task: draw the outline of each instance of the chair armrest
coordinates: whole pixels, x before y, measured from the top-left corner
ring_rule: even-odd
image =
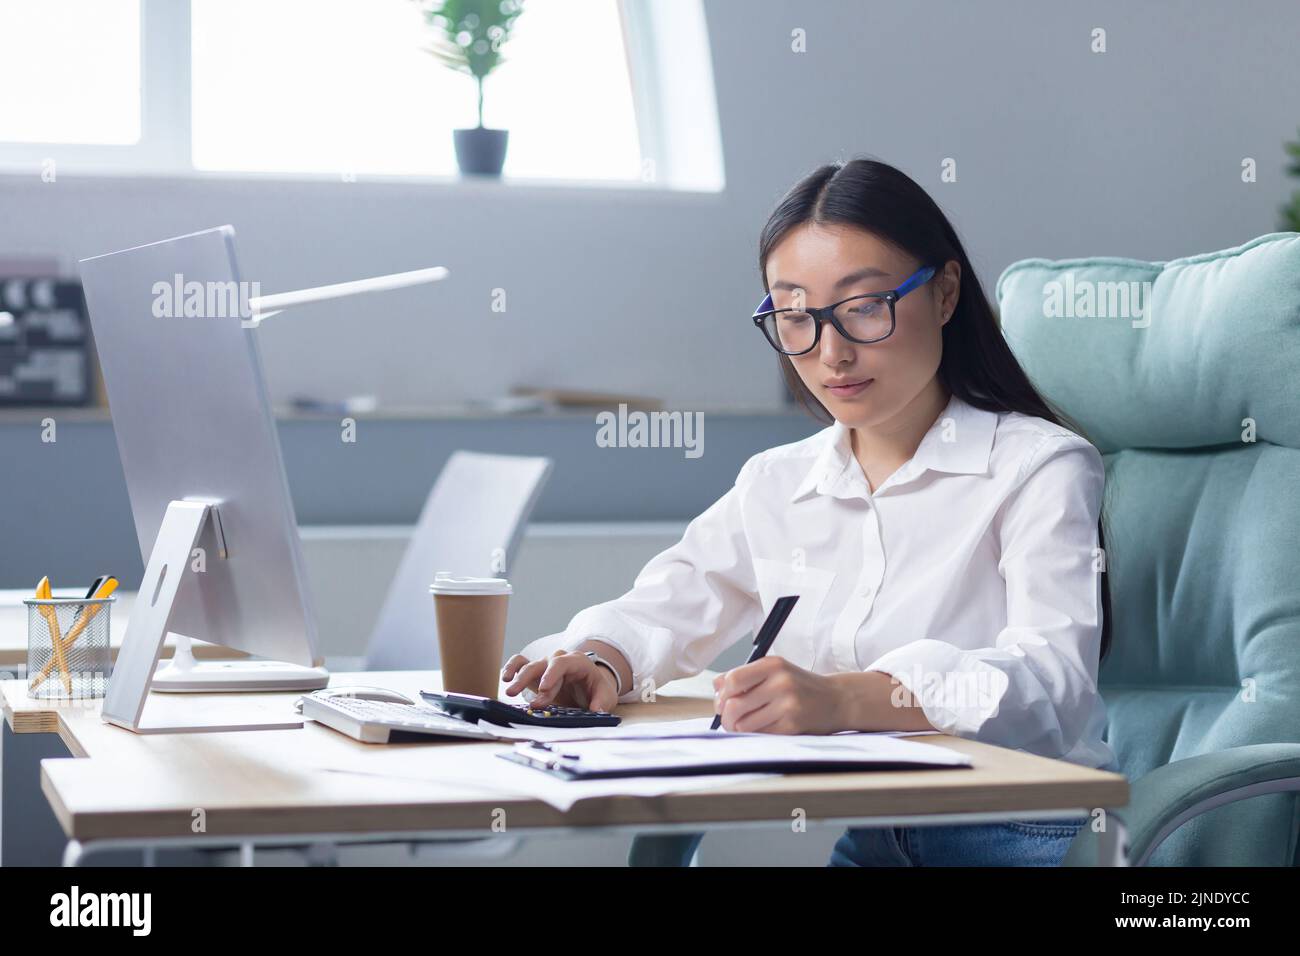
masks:
[[[1178,760],[1150,772],[1131,785],[1128,805],[1108,811],[1127,828],[1126,852],[1129,865],[1144,865],[1161,843],[1185,821],[1222,805],[1262,794],[1290,791],[1300,792],[1300,743],[1272,743],[1242,746]],[[1097,866],[1102,837],[1086,826],[1073,842],[1061,865],[1066,866]]]
[[[645,834],[636,836],[632,842],[629,853],[628,865],[634,867],[690,867],[704,833],[670,833],[668,834]]]

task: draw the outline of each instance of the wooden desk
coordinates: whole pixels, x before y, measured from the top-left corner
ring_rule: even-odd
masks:
[[[937,735],[914,738],[970,754],[974,768],[785,776],[715,789],[647,798],[622,796],[584,800],[564,813],[538,800],[473,789],[472,785],[366,775],[368,762],[395,749],[409,751],[425,776],[432,765],[446,764],[450,781],[463,748],[499,748],[508,744],[468,743],[365,745],[311,721],[301,730],[141,736],[101,722],[96,701],[84,706],[29,699],[22,681],[0,683],[5,719],[15,733],[55,732],[78,759],[41,760],[41,787],[70,843],[69,863],[95,847],[216,846],[491,836],[494,813],[505,810],[511,835],[579,828],[666,832],[739,825],[789,826],[794,808],[802,808],[809,821],[832,821],[849,825],[915,825],[1074,815],[1128,803],[1128,785],[1124,777],[962,739]],[[711,713],[709,681],[699,678],[667,685],[656,702],[619,708],[629,722],[677,719]],[[283,712],[291,711],[296,694],[154,696],[148,704],[151,714],[177,708],[246,706],[249,701]],[[438,672],[370,672],[334,675],[332,683],[386,686],[413,696],[421,689],[441,687]],[[1113,839],[1106,853],[1118,852],[1123,830],[1111,814]],[[206,833],[194,834],[195,810],[205,813]]]
[[[30,590],[22,591],[2,589],[0,593],[0,670],[15,673],[25,668],[28,656],[28,609],[21,601],[32,596]],[[112,608],[110,620],[110,651],[114,659],[122,643],[130,611],[136,597],[136,592],[118,591]],[[192,643],[193,656],[200,659],[236,659],[248,656],[243,652],[195,639]],[[164,647],[163,658],[169,658],[174,650],[175,639],[169,634]],[[65,596],[62,591],[57,596]]]

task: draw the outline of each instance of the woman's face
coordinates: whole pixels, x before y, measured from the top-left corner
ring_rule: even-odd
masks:
[[[926,284],[910,292],[896,303],[896,324],[891,336],[872,344],[858,344],[844,338],[830,323],[824,323],[818,344],[811,352],[788,357],[805,385],[838,421],[851,427],[873,427],[887,422],[904,409],[933,382],[942,354],[941,329],[956,306],[960,272],[957,262],[948,262]],[[895,289],[924,265],[876,236],[853,226],[809,223],[792,229],[772,250],[766,262],[766,276],[775,308],[831,305],[852,296]]]

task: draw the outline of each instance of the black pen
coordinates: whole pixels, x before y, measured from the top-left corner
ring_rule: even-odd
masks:
[[[766,655],[797,601],[798,595],[781,597],[776,601],[755,638],[754,647],[746,663],[753,663]],[[715,715],[710,730],[717,730],[721,725],[721,713]]]

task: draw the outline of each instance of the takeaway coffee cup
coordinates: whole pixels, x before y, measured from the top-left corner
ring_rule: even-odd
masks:
[[[502,666],[508,601],[513,589],[507,580],[498,578],[457,577],[447,572],[438,572],[429,589],[434,598],[444,691],[497,699]]]

